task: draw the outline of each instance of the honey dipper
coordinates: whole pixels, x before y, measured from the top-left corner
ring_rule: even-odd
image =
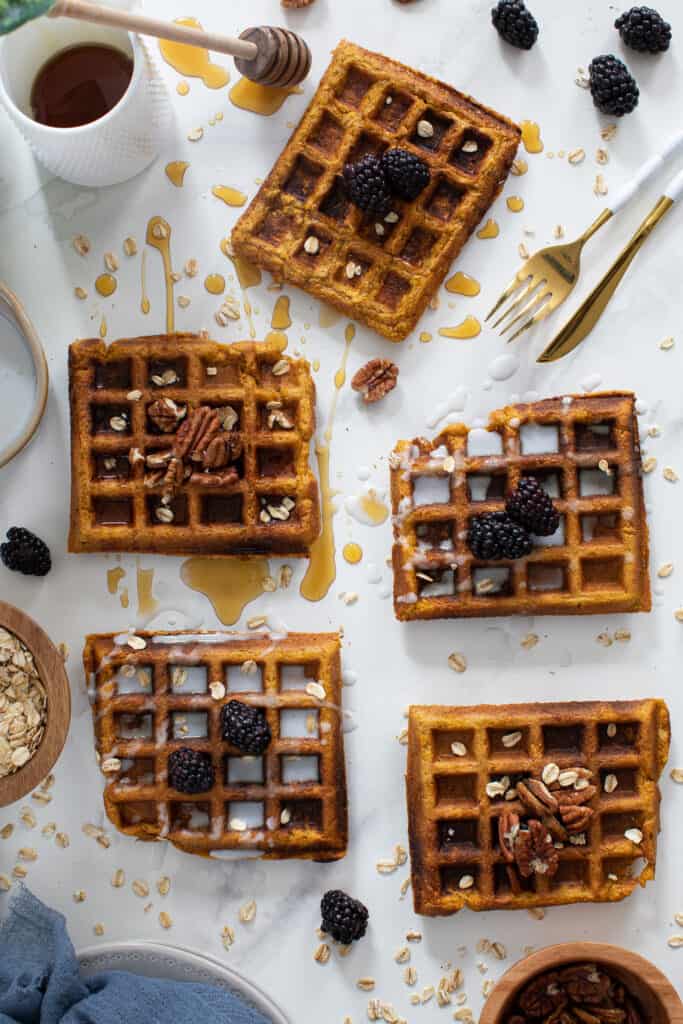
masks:
[[[200,46],[212,51],[234,56],[237,68],[244,77],[262,85],[283,87],[296,85],[306,77],[310,68],[311,56],[309,47],[301,37],[287,29],[267,26],[249,27],[237,38],[180,25],[139,13],[111,8],[84,0],[0,0],[0,35],[8,33],[27,21],[44,14],[53,17],[69,17],[194,46]]]

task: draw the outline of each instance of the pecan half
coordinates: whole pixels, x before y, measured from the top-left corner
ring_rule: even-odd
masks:
[[[526,878],[534,874],[545,875],[550,878],[557,872],[559,865],[559,856],[553,845],[552,838],[549,831],[541,822],[531,818],[528,823],[528,831],[521,831],[517,834],[514,845],[515,859],[521,875]]]
[[[168,496],[173,497],[177,492],[183,480],[184,470],[182,461],[175,456],[171,456],[167,466],[163,480],[163,493]]]
[[[196,409],[192,410],[185,421],[178,430],[173,451],[174,455],[183,460],[192,456],[195,452],[199,454],[201,461],[201,455],[212,439],[220,431],[220,420],[214,409],[207,406],[201,406]]]
[[[147,411],[148,417],[159,430],[164,433],[170,433],[174,432],[181,421],[186,415],[187,411],[187,407],[178,404],[171,399],[167,398],[162,398],[157,400],[150,404]]]
[[[529,778],[517,784],[517,792],[519,797],[528,809],[540,817],[549,812],[554,813],[558,808],[558,801],[542,781],[533,778]]]
[[[391,391],[396,386],[399,369],[391,360],[377,358],[371,360],[358,370],[352,379],[351,383],[352,389],[362,394],[363,402],[370,403],[378,401]]]
[[[588,825],[594,813],[592,808],[580,806],[562,806],[560,809],[560,816],[566,828],[568,833],[572,834],[584,831]]]
[[[229,445],[224,438],[216,436],[211,439],[202,454],[202,465],[205,470],[212,470],[221,469],[228,465],[230,460],[230,450]]]
[[[505,811],[498,817],[498,836],[500,849],[506,861],[513,863],[515,859],[514,852],[514,842],[519,830],[520,820],[518,815],[510,811]]]
[[[220,486],[222,487],[236,483],[239,478],[236,469],[232,466],[220,472],[191,472],[189,479],[190,484],[197,484],[205,486]]]
[[[584,789],[567,791],[561,791],[556,794],[560,808],[567,806],[580,806],[586,804],[594,797],[597,792],[597,787],[588,784]]]
[[[564,993],[558,984],[558,976],[556,972],[548,972],[534,979],[524,990],[519,999],[519,1004],[524,1013],[531,1017],[537,1018],[544,1017],[566,1004],[567,1000]]]

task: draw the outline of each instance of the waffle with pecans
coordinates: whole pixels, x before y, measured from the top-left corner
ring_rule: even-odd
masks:
[[[293,283],[392,340],[403,340],[414,328],[461,249],[502,188],[514,158],[521,134],[517,125],[447,85],[386,57],[342,40],[308,108],[266,180],[231,234],[235,252],[271,272],[278,279]],[[420,157],[430,170],[430,182],[414,202],[394,200],[388,218],[367,217],[349,202],[343,183],[343,168],[369,154],[380,155],[389,148],[400,148]]]
[[[307,555],[320,529],[318,487],[309,464],[310,441],[315,428],[315,392],[308,362],[287,357],[276,342],[219,344],[202,335],[176,334],[121,340],[108,345],[99,339],[76,341],[69,349],[72,479],[70,552],[121,551],[167,554],[245,555],[258,554]]]
[[[328,862],[345,856],[347,841],[347,804],[341,700],[340,638],[335,634],[141,632],[137,634],[87,636],[83,657],[94,717],[97,752],[106,781],[104,800],[107,815],[121,833],[143,840],[167,840],[185,852],[215,857],[256,856],[272,859],[299,857]],[[222,738],[221,708],[232,699],[263,710],[272,736],[262,756],[248,756]],[[209,754],[216,775],[211,790],[190,796],[171,788],[166,774],[169,755],[182,747]]]
[[[529,614],[585,614],[650,611],[651,603],[648,570],[648,532],[646,523],[638,429],[633,393],[610,392],[548,399],[528,404],[512,405],[491,414],[487,427],[473,431],[462,423],[449,425],[431,442],[423,438],[399,442],[390,458],[394,536],[393,557],[395,614],[401,620]],[[534,547],[530,555],[512,560],[483,561],[475,557],[468,546],[468,530],[473,517],[504,510],[506,497],[527,476],[534,476],[551,498],[561,523],[554,536],[533,539]],[[421,502],[422,490],[429,500]]]
[[[660,801],[658,780],[668,757],[670,734],[668,709],[661,699],[459,707],[419,706],[410,707],[407,782],[412,881],[416,913],[428,915],[449,915],[466,906],[474,910],[534,908],[575,903],[619,901],[654,877]]]

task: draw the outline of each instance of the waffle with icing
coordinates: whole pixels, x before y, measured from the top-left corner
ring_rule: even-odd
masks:
[[[167,840],[185,852],[214,857],[259,856],[270,859],[298,857],[326,861],[343,858],[347,844],[347,804],[341,698],[340,636],[336,634],[142,632],[134,635],[103,634],[86,637],[84,664],[93,709],[97,751],[105,780],[104,801],[107,815],[118,831],[141,840]],[[221,707],[232,698],[263,709],[273,737],[262,757],[246,756],[221,738]],[[190,797],[171,788],[166,775],[169,753],[183,746],[210,754],[215,771],[215,783],[211,791]]]
[[[515,124],[451,87],[388,58],[342,40],[310,104],[266,180],[232,232],[234,252],[272,273],[277,280],[291,282],[394,341],[403,340],[412,330],[439,287],[449,267],[502,188],[517,150],[521,132]],[[395,220],[378,223],[350,204],[341,181],[344,166],[370,153],[376,155],[396,146],[417,155],[429,166],[431,181],[415,202],[394,201]],[[417,128],[426,122],[432,128],[427,138]],[[315,251],[304,243],[315,237]]]
[[[115,551],[218,555],[280,554],[289,556],[306,555],[320,530],[318,486],[309,465],[310,442],[315,426],[315,390],[308,362],[284,355],[277,341],[219,344],[202,335],[176,334],[120,340],[107,345],[99,339],[76,341],[69,349],[71,424],[71,524],[68,549],[73,552]],[[177,463],[174,454],[193,417],[205,415],[212,420],[213,448],[186,452],[178,478],[168,486],[168,474]]]
[[[660,796],[657,781],[667,760],[670,739],[669,716],[663,700],[634,700],[462,707],[418,706],[410,707],[407,782],[412,881],[416,913],[445,916],[466,907],[475,910],[532,908],[575,903],[619,901],[654,877]],[[509,851],[534,814],[520,798],[518,790],[528,778],[551,780],[557,767],[564,773],[579,769],[583,790],[553,782],[547,787],[554,797],[570,802],[590,797],[574,811],[590,808],[589,822],[568,833],[558,810],[544,820],[558,864],[555,873],[543,869],[544,851],[527,878]]]
[[[423,438],[399,442],[390,458],[394,536],[393,557],[395,614],[401,620],[526,614],[585,614],[650,611],[651,603],[648,570],[648,543],[638,430],[632,393],[610,392],[548,399],[528,404],[512,405],[493,412],[485,429],[472,430],[464,424],[450,424],[431,442]],[[524,476],[535,476],[550,495],[560,516],[560,528],[553,537],[534,538],[534,550],[525,558],[487,562],[476,559],[467,545],[468,526],[473,516],[504,510],[506,497]]]

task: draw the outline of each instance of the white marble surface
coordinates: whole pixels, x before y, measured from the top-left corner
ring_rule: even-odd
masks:
[[[21,295],[45,342],[51,371],[51,395],[44,423],[32,446],[0,475],[0,524],[24,523],[49,541],[56,564],[46,581],[25,579],[0,568],[0,593],[29,612],[68,648],[75,715],[50,806],[34,808],[41,824],[52,820],[72,838],[68,851],[19,824],[12,839],[0,843],[0,870],[12,869],[19,846],[33,845],[40,853],[27,878],[35,892],[66,912],[76,945],[92,944],[94,923],[103,922],[107,940],[160,937],[222,956],[266,988],[297,1022],[364,1020],[368,996],[354,984],[362,974],[376,977],[376,993],[412,1022],[450,1011],[412,1007],[393,956],[408,928],[421,928],[425,939],[411,948],[421,987],[438,982],[443,961],[462,962],[456,948],[465,944],[466,993],[477,1011],[484,979],[477,969],[476,941],[484,936],[507,944],[509,963],[524,947],[583,937],[621,942],[653,959],[681,987],[681,953],[667,948],[675,911],[683,909],[679,867],[683,792],[665,778],[658,880],[619,906],[553,909],[541,923],[523,914],[463,914],[447,920],[418,920],[398,890],[409,868],[381,878],[374,864],[407,839],[402,776],[405,750],[396,740],[408,702],[462,702],[666,696],[671,706],[674,732],[671,766],[681,762],[680,630],[672,612],[681,605],[683,483],[667,483],[660,470],[668,464],[683,472],[679,347],[661,352],[658,342],[680,330],[680,211],[674,210],[647,245],[591,339],[561,363],[539,368],[533,360],[559,319],[510,351],[487,329],[474,342],[411,340],[397,347],[360,328],[349,353],[351,373],[371,356],[389,355],[401,365],[400,387],[381,406],[365,411],[347,386],[341,391],[332,449],[332,481],[340,491],[335,525],[338,555],[337,580],[324,602],[311,605],[297,595],[301,566],[288,593],[264,597],[247,608],[247,616],[271,610],[292,628],[320,630],[344,626],[346,667],[358,676],[344,697],[358,727],[346,737],[352,836],[347,859],[331,866],[295,862],[219,864],[193,860],[161,845],[143,846],[113,834],[108,851],[80,833],[83,822],[105,824],[79,656],[84,633],[145,624],[135,615],[134,557],[122,558],[132,596],[128,612],[106,590],[106,573],[114,558],[65,554],[68,511],[67,343],[96,332],[105,313],[111,337],[164,330],[163,295],[158,254],[149,252],[150,316],[139,313],[139,258],[121,260],[118,291],[111,300],[98,300],[92,289],[106,250],[117,250],[128,233],[142,241],[147,219],[158,212],[172,224],[174,264],[197,257],[203,274],[179,288],[193,303],[176,317],[179,328],[208,328],[224,341],[243,336],[245,324],[218,329],[212,319],[218,302],[201,288],[204,273],[230,269],[217,247],[236,215],[210,194],[213,184],[228,184],[253,194],[304,107],[336,41],[345,36],[439,75],[515,118],[539,121],[547,151],[585,147],[586,162],[574,168],[564,159],[528,156],[529,174],[510,180],[494,211],[502,230],[496,241],[471,240],[456,266],[483,281],[479,299],[441,295],[441,307],[422,318],[420,331],[457,323],[470,312],[481,317],[517,263],[517,245],[546,243],[559,222],[570,236],[587,226],[602,206],[591,190],[597,170],[614,189],[677,127],[683,92],[680,55],[683,15],[672,0],[664,4],[674,27],[674,48],[659,60],[627,54],[643,92],[639,109],[621,123],[606,167],[594,163],[602,123],[586,93],[574,85],[575,69],[600,52],[622,51],[611,25],[618,8],[604,2],[533,0],[543,26],[540,44],[528,55],[505,48],[489,25],[485,0],[421,0],[405,7],[386,0],[318,0],[309,10],[284,16],[313,44],[314,60],[310,82],[270,120],[241,111],[195,80],[186,99],[172,94],[178,121],[176,141],[144,175],[122,187],[86,191],[45,176],[5,117],[0,115],[0,277]],[[645,446],[660,462],[646,482],[652,540],[654,608],[650,616],[397,624],[378,584],[368,584],[369,562],[382,568],[390,546],[390,524],[375,528],[358,524],[345,510],[343,500],[360,492],[359,467],[370,467],[370,485],[387,487],[386,456],[396,437],[432,433],[439,402],[472,421],[516,395],[548,395],[598,386],[636,389],[642,401],[641,426],[662,428]],[[321,966],[313,961],[320,893],[337,885],[365,900],[371,911],[370,935],[347,957]],[[319,330],[316,303],[290,289],[294,322],[289,344],[321,362],[317,375],[320,421],[324,423],[341,354],[344,322]],[[228,6],[213,0],[149,2],[149,9],[172,16],[194,14],[207,26],[227,30],[282,19],[278,0],[236,0]],[[141,564],[153,568],[161,622],[172,611],[192,626],[217,626],[212,607],[179,581],[180,560],[144,558]],[[596,238],[587,254],[582,290],[588,288],[660,193],[659,179]],[[172,876],[172,891],[147,914],[129,886],[134,877],[153,883],[163,872]],[[251,293],[258,336],[266,331],[275,297],[264,284]],[[183,190],[174,189],[163,174],[170,158],[191,161]],[[624,626],[633,632],[631,643],[601,647],[595,636]],[[365,560],[352,568],[338,554],[350,538],[363,545]],[[512,355],[510,379],[492,381],[488,367],[500,355]],[[92,238],[92,254],[84,261],[72,248],[70,238],[79,231]],[[456,676],[446,664],[451,650],[465,652],[468,671]],[[259,904],[255,921],[239,925],[238,908],[251,897]],[[228,922],[238,934],[230,954],[222,954],[219,931]],[[525,212],[513,216],[504,205],[511,193],[525,197]],[[126,889],[112,890],[109,879],[118,866],[128,874]],[[519,640],[532,629],[542,640],[532,652],[521,649]],[[173,915],[173,930],[162,933],[157,918],[162,907]],[[656,567],[669,560],[676,566],[669,579],[656,579]],[[346,589],[359,592],[357,604],[347,607],[338,598]],[[191,145],[186,134],[201,123],[205,139]],[[19,819],[17,807],[0,812],[0,824]],[[89,289],[86,303],[72,297],[75,284]],[[505,967],[488,957],[488,979]],[[74,904],[72,890],[85,889],[86,902]],[[209,128],[208,119],[223,110],[223,122]],[[179,76],[164,69],[172,91]]]

